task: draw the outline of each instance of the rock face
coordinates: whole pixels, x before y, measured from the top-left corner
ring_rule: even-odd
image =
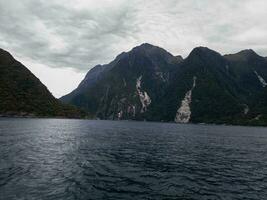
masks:
[[[254,72],[258,78],[260,82],[262,85],[262,87],[266,87],[267,85],[266,80],[265,82],[264,78],[261,78],[263,77],[259,75],[257,71],[254,71]]]
[[[180,123],[217,123],[261,125],[267,125],[267,62],[266,58],[259,56],[252,50],[245,50],[235,54],[222,56],[219,53],[205,47],[196,47],[185,60],[178,56],[174,56],[163,49],[149,44],[143,44],[127,52],[125,52],[116,57],[116,59],[107,65],[99,65],[89,71],[85,78],[81,83],[78,88],[71,93],[61,98],[62,101],[78,106],[91,112],[95,117],[103,119],[126,119],[175,122]]]
[[[14,59],[11,54],[4,50],[0,48],[0,116],[28,116],[32,117],[36,116],[51,117],[55,116],[62,117],[80,117],[83,115],[82,112],[72,106],[62,104],[62,103],[55,99],[45,86],[24,66],[19,62]]]
[[[94,68],[90,70],[78,88],[68,95],[61,98],[62,101],[76,105],[89,111],[94,113],[95,117],[103,119],[137,119],[141,120],[145,119],[149,109],[152,104],[157,102],[164,92],[170,80],[171,74],[182,60],[182,57],[175,57],[166,51],[158,47],[148,44],[143,44],[134,48],[129,52],[123,53],[116,57],[116,59],[107,65],[103,65],[100,73],[98,73],[98,77],[92,76],[91,75]],[[98,80],[89,82],[89,79]],[[73,95],[76,91],[78,94]],[[94,67],[99,69],[99,66]]]
[[[194,77],[193,80],[193,85],[191,89],[187,92],[184,98],[181,103],[181,105],[177,112],[175,119],[175,122],[180,123],[188,123],[190,121],[191,115],[191,110],[190,106],[192,99],[192,92],[193,90],[196,86],[196,77]]]
[[[136,87],[137,93],[139,97],[140,101],[142,105],[141,112],[142,113],[146,112],[148,107],[151,103],[151,100],[149,96],[146,91],[142,91],[141,85],[142,81],[141,83],[142,79],[142,76],[141,76],[137,79],[136,83]]]

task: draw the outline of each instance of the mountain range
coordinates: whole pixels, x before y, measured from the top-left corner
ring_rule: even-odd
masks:
[[[118,120],[137,120],[185,123],[205,123],[251,125],[267,125],[267,58],[260,56],[250,49],[241,51],[234,54],[224,55],[205,47],[198,47],[192,50],[188,57],[184,59],[180,56],[175,56],[160,47],[145,43],[127,52],[123,52],[108,64],[95,66],[89,71],[76,89],[57,100],[49,91],[25,66],[13,58],[11,54],[4,50],[0,49],[0,116],[70,117],[79,118],[89,116],[99,119]]]
[[[51,94],[47,88],[42,84],[40,80],[36,77],[22,64],[16,60],[14,58],[10,53],[0,48],[0,116],[5,116],[12,117],[10,116],[23,117],[58,117],[79,118],[83,117],[87,114],[76,107],[69,105],[63,104]]]
[[[192,50],[188,57],[184,59],[180,56],[174,56],[162,48],[145,43],[119,55],[111,62],[105,65],[98,65],[91,69],[86,75],[84,79],[76,89],[70,93],[60,98],[62,102],[74,105],[91,113],[95,118],[104,119],[139,120],[173,122],[182,123],[206,123],[252,125],[267,125],[267,59],[258,55],[252,50],[248,49],[235,54],[224,55],[205,47],[198,47]]]

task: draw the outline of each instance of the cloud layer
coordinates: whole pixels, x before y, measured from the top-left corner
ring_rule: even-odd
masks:
[[[83,74],[95,65],[109,62],[118,54],[144,42],[151,43],[162,47],[174,54],[179,54],[186,56],[195,46],[207,46],[223,53],[231,53],[247,48],[252,48],[262,55],[267,56],[267,1],[263,0],[167,0],[82,0],[57,0],[53,1],[41,0],[25,0],[21,1],[13,0],[0,0],[0,47],[8,50],[23,60],[32,60],[29,65],[40,64],[53,68],[69,69]]]

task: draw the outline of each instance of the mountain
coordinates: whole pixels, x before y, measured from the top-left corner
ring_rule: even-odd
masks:
[[[73,106],[63,104],[58,100],[52,96],[52,95],[45,86],[41,83],[39,79],[34,76],[26,67],[16,60],[15,60],[11,54],[4,50],[0,48],[0,116],[33,116],[50,117],[54,116],[63,117],[81,117],[85,114]]]
[[[106,65],[101,66],[99,65],[90,70],[77,89],[68,95],[61,98],[62,101],[75,105],[94,113],[96,117],[103,119],[145,119],[145,115],[148,108],[151,104],[158,101],[159,97],[163,95],[167,85],[168,85],[171,74],[175,69],[182,59],[181,57],[175,57],[163,49],[149,44],[143,44],[134,48],[129,52],[125,52],[116,57],[114,61]]]
[[[206,123],[256,125],[267,125],[267,62],[266,58],[259,56],[252,50],[245,50],[235,54],[227,55],[222,55],[217,52],[205,47],[198,47],[193,50],[185,60],[179,56],[174,56],[163,49],[149,44],[143,44],[134,48],[130,52],[125,52],[116,57],[114,61],[106,65],[98,65],[89,71],[85,78],[78,87],[71,93],[61,98],[62,101],[75,105],[93,113],[95,117],[102,119],[127,119],[186,123],[190,122],[197,123]]]
[[[225,56],[229,63],[229,71],[239,86],[242,90],[240,98],[244,103],[247,114],[247,118],[252,119],[253,122],[257,121],[261,123],[265,124],[266,120],[267,106],[267,82],[266,84],[267,78],[267,60],[263,57],[262,57],[257,54],[252,50],[244,50],[239,53]]]
[[[228,75],[227,68],[227,61],[218,53],[207,48],[199,47],[194,49],[186,59],[180,65],[174,75],[170,85],[167,89],[160,103],[161,108],[153,116],[161,116],[160,120],[167,121],[174,121],[182,123],[190,122],[199,123],[222,123],[226,122],[233,123],[232,119],[239,118],[241,111],[241,106],[238,100],[237,93],[238,86],[237,86],[232,78]]]

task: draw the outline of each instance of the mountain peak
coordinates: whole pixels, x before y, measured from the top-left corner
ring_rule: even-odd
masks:
[[[239,52],[248,53],[254,53],[255,55],[255,51],[252,49],[245,49]]]
[[[226,58],[230,60],[243,61],[247,61],[252,59],[263,58],[257,54],[254,50],[250,49],[246,49],[244,50],[243,50],[239,52],[238,53],[225,55]]]
[[[148,51],[152,49],[163,49],[157,46],[155,46],[151,44],[147,43],[142,43],[141,45],[137,46],[132,49],[133,51],[137,51],[142,50],[140,51],[144,50],[142,51]]]
[[[209,53],[213,53],[214,55],[214,53],[218,54],[219,53],[215,51],[211,49],[210,49],[207,47],[200,46],[195,48],[194,48],[191,53],[195,53],[200,54],[201,52],[201,54],[205,53],[205,54]]]
[[[188,57],[189,58],[193,58],[197,57],[204,58],[219,57],[221,57],[221,55],[217,52],[208,48],[209,47],[205,47],[199,46],[201,47],[197,47],[192,50]]]
[[[199,47],[195,47],[193,50],[203,51],[212,50],[208,48],[209,47],[201,46],[197,46]]]
[[[135,47],[130,51],[125,54],[139,56],[143,57],[147,57],[155,62],[157,62],[160,60],[165,60],[171,63],[174,62],[178,62],[179,60],[170,53],[164,49],[160,47],[147,43],[144,43],[140,45]]]
[[[152,47],[155,46],[149,43],[143,43],[139,46],[148,47]]]
[[[250,49],[246,49],[244,50],[243,50],[238,53],[239,55],[248,56],[258,56],[258,55],[254,50]]]

